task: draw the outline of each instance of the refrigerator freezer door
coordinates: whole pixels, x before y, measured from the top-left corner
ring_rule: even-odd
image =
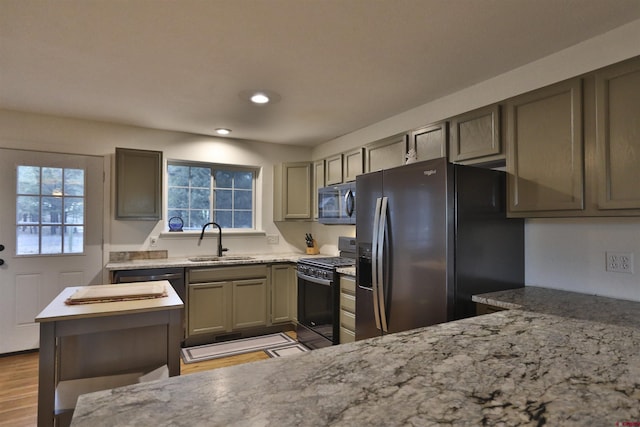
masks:
[[[448,188],[452,183],[452,176],[449,172],[449,166],[444,159],[422,162],[383,171],[384,195],[388,200],[388,249],[385,274],[388,278],[385,291],[388,332],[392,333],[447,321],[450,296],[448,290],[453,270],[448,264],[448,258],[452,263],[453,247],[453,198],[449,196]]]

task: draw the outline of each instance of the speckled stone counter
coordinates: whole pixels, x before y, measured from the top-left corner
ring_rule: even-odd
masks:
[[[520,309],[573,318],[600,322],[610,324],[640,328],[640,302],[622,300],[585,294],[532,286],[521,288],[472,296],[472,301],[506,309]]]
[[[351,426],[372,425],[376,426],[495,425],[614,426],[617,421],[640,421],[640,329],[517,310],[516,309],[309,352],[304,354],[231,367],[80,396],[72,423],[73,427],[126,426]]]
[[[356,277],[356,267],[354,266],[352,267],[344,267],[338,268],[336,269],[337,273]]]
[[[232,255],[225,255],[216,260],[204,261],[192,261],[187,257],[179,257],[155,259],[142,259],[123,261],[109,262],[105,267],[109,271],[120,270],[145,269],[159,268],[180,267],[226,266],[233,265],[291,262],[295,263],[302,258],[309,258],[314,256],[301,253],[277,253],[275,254],[244,254],[236,256]],[[202,258],[205,256],[199,255],[194,255],[194,258]],[[315,257],[324,256],[328,255],[316,255]]]

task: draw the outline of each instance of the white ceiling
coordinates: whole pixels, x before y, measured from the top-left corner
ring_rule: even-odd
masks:
[[[310,146],[322,143],[515,68],[640,18],[640,0],[59,0],[0,0],[0,108],[90,119],[211,135],[216,127],[229,127],[233,138]],[[266,107],[252,106],[239,95],[251,89],[263,89],[279,93],[281,101]]]

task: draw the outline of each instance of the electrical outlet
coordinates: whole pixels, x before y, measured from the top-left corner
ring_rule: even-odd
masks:
[[[279,242],[279,236],[277,235],[267,235],[267,244],[273,245],[277,245]]]
[[[151,236],[149,242],[151,247],[156,247],[158,242],[158,236]]]
[[[633,252],[606,252],[606,271],[613,272],[617,272],[630,274],[634,274],[634,256]]]

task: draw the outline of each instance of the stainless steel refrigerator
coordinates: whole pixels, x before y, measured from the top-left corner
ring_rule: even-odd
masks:
[[[473,294],[520,287],[524,286],[524,225],[522,219],[506,218],[506,181],[504,172],[483,168],[451,164],[444,159],[436,159],[357,176],[356,189],[358,207],[356,225],[357,254],[356,275],[356,340],[474,316],[475,304],[470,300]]]

